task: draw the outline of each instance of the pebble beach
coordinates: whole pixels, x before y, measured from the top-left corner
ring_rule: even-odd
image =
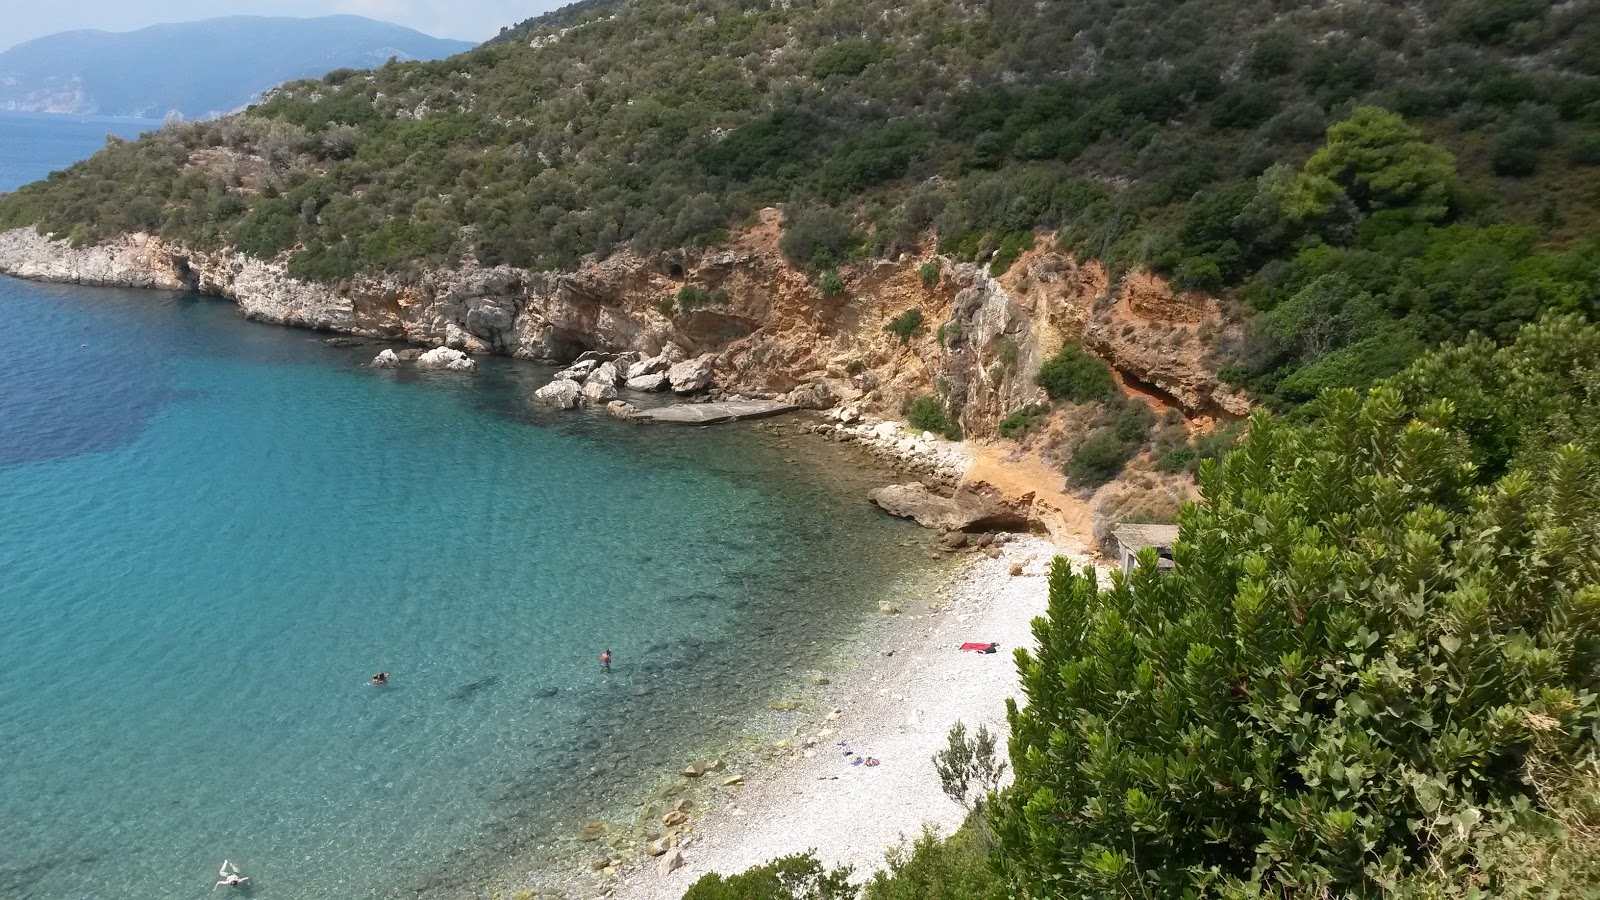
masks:
[[[1033,646],[1031,621],[1046,612],[1049,563],[1063,551],[1041,537],[1017,536],[988,552],[973,552],[934,596],[898,610],[859,665],[830,682],[798,716],[776,752],[751,769],[707,774],[721,789],[699,792],[699,805],[686,809],[690,821],[663,836],[671,847],[659,857],[641,857],[621,871],[609,894],[621,900],[676,900],[706,872],[732,874],[777,857],[812,850],[826,865],[850,865],[860,881],[884,865],[885,850],[931,826],[947,834],[961,824],[967,811],[942,793],[931,755],[946,745],[949,727],[960,720],[972,731],[982,724],[1006,737],[1004,699],[1020,695],[1014,649]],[[988,654],[959,651],[962,642],[996,642],[999,652]],[[1075,567],[1091,563],[1087,557],[1068,555]]]

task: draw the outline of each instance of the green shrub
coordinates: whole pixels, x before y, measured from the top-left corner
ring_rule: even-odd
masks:
[[[958,320],[952,320],[940,326],[937,332],[937,340],[940,345],[952,348],[958,347],[966,338],[967,332],[965,325]]]
[[[998,426],[999,435],[1012,439],[1020,439],[1035,423],[1039,419],[1048,415],[1049,407],[1043,404],[1029,404],[1010,413],[1001,420]]]
[[[1539,467],[1485,480],[1439,391],[1471,400],[1473,378],[1515,382],[1527,370],[1557,372],[1577,356],[1533,357],[1543,345],[1468,364],[1448,382],[1419,378],[1419,406],[1389,386],[1362,397],[1347,389],[1324,396],[1322,421],[1304,428],[1257,413],[1238,449],[1201,470],[1202,503],[1184,509],[1174,571],[1159,576],[1150,550],[1131,578],[1114,573],[1108,585],[1058,559],[1051,573],[1048,620],[1037,625],[1038,650],[1018,652],[1026,701],[1008,704],[1015,781],[996,808],[1001,864],[1015,894],[1042,897],[1451,896],[1462,884],[1495,897],[1512,877],[1496,871],[1513,839],[1547,833],[1547,775],[1589,771],[1597,745],[1596,674],[1600,659],[1600,571],[1591,537],[1600,525],[1595,444],[1557,446],[1535,458]],[[1537,405],[1577,410],[1592,423],[1595,394],[1585,387],[1559,401],[1529,394]],[[1498,394],[1496,415],[1546,421],[1511,394]],[[1600,384],[1591,359],[1577,383]],[[1544,872],[1547,882],[1572,885],[1569,872]]]
[[[899,337],[902,345],[907,345],[912,338],[925,332],[924,315],[920,308],[911,308],[892,318],[884,325],[884,330]]]
[[[1280,106],[1276,93],[1265,85],[1251,83],[1237,86],[1222,94],[1213,105],[1210,118],[1211,127],[1219,130],[1252,128],[1265,122],[1278,112]]]
[[[1116,386],[1109,368],[1104,362],[1075,345],[1068,345],[1041,366],[1034,383],[1043,388],[1051,399],[1079,403],[1102,399],[1115,390]]]
[[[1007,371],[1014,371],[1017,367],[1019,356],[1019,348],[1015,341],[1006,336],[1002,335],[994,340],[992,350],[998,363]]]
[[[920,265],[918,269],[919,277],[924,287],[931,289],[938,284],[941,274],[941,265],[936,261],[929,261]]]
[[[781,858],[752,868],[740,874],[725,877],[715,873],[708,873],[695,882],[683,896],[683,900],[855,900],[858,892],[849,882],[850,868],[843,866],[828,870],[811,852]]]
[[[817,279],[817,289],[825,295],[832,297],[843,295],[846,290],[846,286],[842,278],[836,270],[830,269],[821,273]]]
[[[860,39],[848,39],[839,41],[819,51],[812,57],[810,72],[812,76],[821,79],[836,75],[843,76],[859,75],[881,55],[881,48],[871,41]]]
[[[990,262],[989,271],[992,276],[998,277],[1010,269],[1023,252],[1034,249],[1036,244],[1034,232],[1030,231],[1020,231],[1006,234],[1001,240]]]
[[[1586,166],[1595,166],[1600,165],[1600,130],[1591,129],[1578,132],[1572,136],[1566,153],[1568,161],[1575,165]]]
[[[1069,486],[1081,488],[1095,488],[1113,480],[1120,474],[1129,457],[1127,446],[1110,428],[1102,428],[1094,431],[1073,450],[1064,470]]]
[[[721,289],[709,291],[694,285],[685,285],[678,293],[676,300],[677,306],[685,311],[692,311],[711,306],[727,303],[727,294]]]
[[[863,892],[863,900],[1007,900],[1011,895],[1005,888],[1005,882],[994,869],[988,828],[980,814],[975,814],[953,835],[943,841],[930,827],[908,847],[905,843],[889,850],[886,856],[887,869],[876,873]]]
[[[1495,140],[1490,157],[1491,166],[1496,174],[1504,176],[1521,177],[1533,174],[1538,164],[1538,147],[1541,142],[1538,135],[1526,128],[1514,127],[1504,132]]]
[[[950,440],[960,440],[962,435],[959,425],[947,416],[945,404],[939,397],[926,395],[909,398],[901,410],[907,421],[914,428],[939,434]]]
[[[838,210],[826,207],[798,211],[786,224],[780,243],[780,249],[788,260],[797,267],[819,269],[830,268],[843,260],[859,241],[849,217]]]

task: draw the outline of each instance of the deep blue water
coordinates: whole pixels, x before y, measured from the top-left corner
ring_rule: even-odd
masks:
[[[206,897],[223,857],[241,864],[259,898],[442,896],[473,889],[476,876],[632,799],[630,790],[690,758],[691,747],[734,733],[753,709],[796,682],[869,615],[876,594],[920,556],[921,532],[877,513],[861,497],[874,476],[845,464],[828,445],[801,445],[743,426],[701,430],[627,426],[596,415],[537,411],[526,399],[549,370],[509,360],[483,359],[480,373],[425,375],[360,367],[377,348],[332,349],[307,332],[245,322],[228,303],[195,295],[38,285],[0,277],[0,671],[0,898]],[[0,117],[0,172],[29,172],[22,146]],[[53,148],[34,159],[32,173],[67,162]],[[614,673],[599,673],[595,657],[607,645],[617,654]],[[365,685],[379,668],[394,675],[386,688]]]

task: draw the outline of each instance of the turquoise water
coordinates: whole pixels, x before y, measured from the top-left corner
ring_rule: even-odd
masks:
[[[798,445],[745,426],[704,430],[634,427],[598,416],[540,412],[525,400],[549,370],[488,358],[476,376],[363,369],[375,348],[330,349],[309,333],[241,321],[230,304],[193,295],[36,285],[0,277],[0,333],[8,337],[0,382],[0,897],[205,897],[224,857],[253,877],[252,897],[446,896],[479,890],[483,873],[630,801],[640,785],[692,757],[687,748],[735,732],[753,709],[797,682],[870,614],[876,594],[922,554],[920,531],[877,513],[861,497],[875,476],[831,457],[831,445]],[[597,671],[602,648],[616,652],[615,672]],[[365,684],[381,668],[394,677],[383,689]]]

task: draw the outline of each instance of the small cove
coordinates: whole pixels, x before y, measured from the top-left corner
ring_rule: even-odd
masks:
[[[829,658],[832,646],[872,616],[876,594],[926,558],[921,532],[871,509],[862,492],[883,474],[815,456],[836,451],[739,425],[706,430],[646,427],[538,410],[525,400],[549,369],[491,358],[474,377],[364,370],[372,348],[330,349],[305,332],[243,322],[228,303],[190,295],[38,285],[1,279],[0,326],[21,347],[0,394],[0,752],[0,893],[28,897],[201,895],[223,856],[242,864],[263,896],[384,896],[471,891],[486,860],[521,854],[584,818],[630,807],[637,791],[700,745],[726,740],[768,699]],[[601,677],[594,659],[606,644],[617,652],[616,672]],[[380,667],[396,677],[385,690],[364,683]]]

